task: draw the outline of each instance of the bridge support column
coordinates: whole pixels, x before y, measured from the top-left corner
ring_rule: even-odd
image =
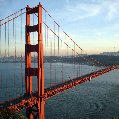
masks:
[[[38,71],[38,98],[39,96],[38,101],[39,114],[39,118],[41,119],[44,119],[44,67],[43,52],[43,47],[42,32],[42,7],[41,4],[38,8],[38,68],[39,66]]]
[[[26,92],[27,94],[32,96],[32,76],[37,76],[37,92],[38,90],[37,99],[37,104],[32,106],[30,106],[30,104],[28,109],[26,109],[26,114],[29,119],[36,119],[38,116],[38,119],[44,119],[44,107],[45,103],[44,98],[44,60],[43,47],[42,30],[42,6],[40,3],[39,5],[33,8],[31,8],[28,6],[27,5],[26,12],[26,37],[25,54],[25,78],[26,88]],[[38,43],[35,45],[31,45],[30,42],[30,33],[33,32],[38,32]],[[31,52],[37,52],[38,56],[38,64],[37,68],[32,68],[32,64],[31,59],[32,59]],[[38,14],[38,24],[33,26],[30,26],[30,14],[36,14],[34,13]]]

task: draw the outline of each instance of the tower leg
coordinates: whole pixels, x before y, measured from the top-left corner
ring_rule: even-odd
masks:
[[[44,114],[45,116],[44,111],[45,106],[44,108],[45,105],[45,102],[44,101],[40,101],[40,103],[38,103],[38,115],[39,119],[45,119]],[[42,99],[41,98],[41,100],[42,100]]]

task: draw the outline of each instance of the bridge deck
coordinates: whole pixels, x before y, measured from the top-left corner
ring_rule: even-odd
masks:
[[[83,75],[85,76],[78,77],[74,79],[66,81],[62,83],[57,84],[51,87],[45,89],[45,93],[44,96],[38,98],[44,98],[44,100],[46,100],[56,95],[61,93],[74,87],[87,81],[90,81],[92,79],[102,75],[116,69],[119,69],[119,66],[111,66],[106,68],[105,68],[101,70],[96,71],[89,74]],[[33,105],[37,103],[38,95],[37,97],[37,92],[34,92],[30,95],[24,94],[24,95],[12,100],[10,100],[0,104],[0,109],[9,108],[15,109],[15,110],[19,111],[23,109],[24,108],[32,107]]]

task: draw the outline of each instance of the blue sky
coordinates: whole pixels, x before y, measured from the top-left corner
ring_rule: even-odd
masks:
[[[40,1],[43,5],[50,13],[54,18],[62,27],[66,33],[70,35],[86,52],[91,54],[94,53],[98,53],[106,51],[118,51],[119,49],[119,0],[39,0],[12,0],[0,0],[0,19],[5,17],[14,12],[28,5],[32,7],[36,5],[37,5]]]

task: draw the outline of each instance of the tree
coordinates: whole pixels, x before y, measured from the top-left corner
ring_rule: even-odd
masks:
[[[0,119],[27,119],[25,117],[14,110],[10,109],[6,108],[8,109],[4,109],[0,110]]]

